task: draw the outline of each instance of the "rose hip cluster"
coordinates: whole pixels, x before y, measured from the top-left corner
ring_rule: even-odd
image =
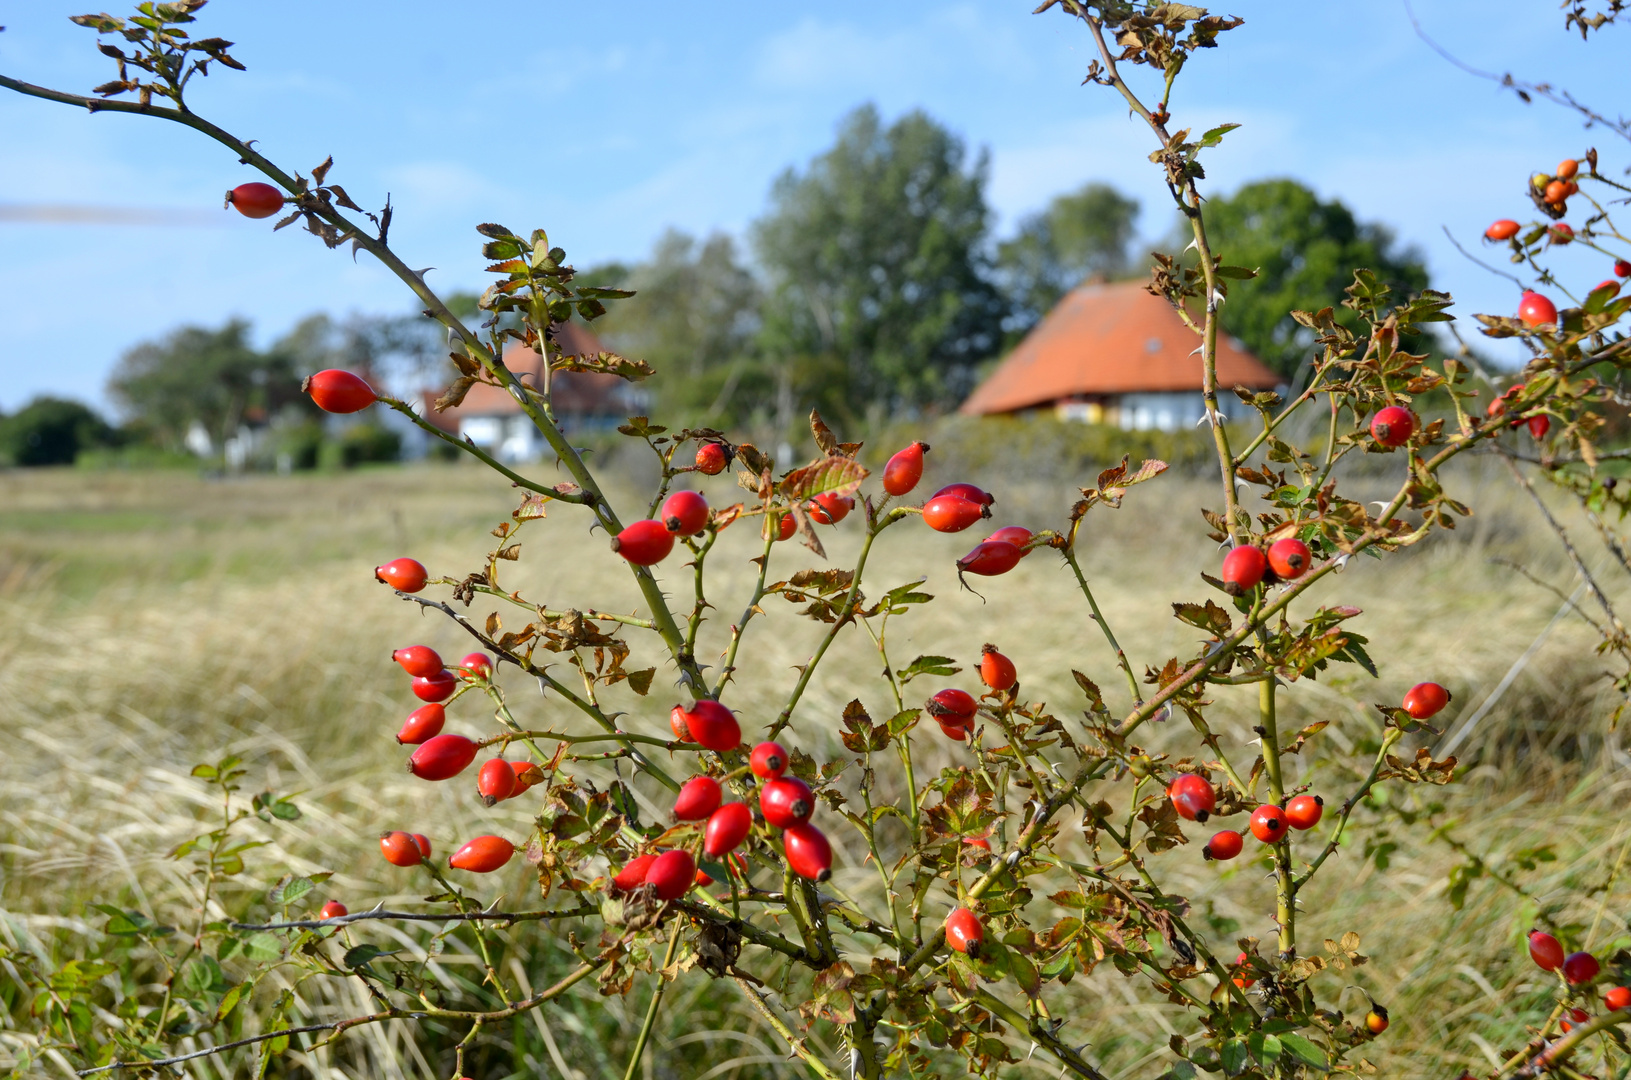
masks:
[[[1565,158],[1558,166],[1555,174],[1536,173],[1531,179],[1532,198],[1551,218],[1560,219],[1567,213],[1568,199],[1580,191],[1576,178],[1579,174],[1579,161]],[[1574,242],[1575,234],[1571,226],[1559,220],[1521,239],[1522,226],[1513,219],[1499,219],[1490,224],[1484,233],[1485,241],[1510,244],[1514,251],[1513,262],[1523,262],[1528,245],[1542,239],[1551,246],[1564,246]],[[1552,300],[1537,291],[1525,290],[1521,297],[1516,316],[1530,328],[1555,328],[1558,323],[1558,310]],[[1592,288],[1592,294],[1603,293],[1605,301],[1618,295],[1622,284],[1614,278],[1607,278]],[[1631,277],[1631,262],[1618,257],[1613,264],[1613,273],[1617,279]]]
[[[1541,970],[1558,973],[1573,1000],[1580,990],[1596,983],[1601,973],[1601,965],[1589,951],[1578,951],[1566,954],[1558,938],[1547,932],[1536,930],[1529,934],[1527,942],[1529,956]],[[1631,1007],[1631,987],[1618,985],[1608,987],[1602,994],[1603,1005],[1611,1012]],[[1563,1034],[1571,1031],[1574,1025],[1587,1023],[1591,1018],[1590,1012],[1577,1005],[1571,1005],[1560,1024]]]
[[[1249,820],[1249,830],[1261,843],[1274,844],[1290,834],[1288,830],[1304,831],[1314,828],[1323,816],[1324,800],[1319,796],[1304,793],[1293,796],[1282,806],[1264,802],[1254,809]],[[1216,812],[1217,794],[1210,781],[1200,774],[1184,772],[1172,780],[1167,789],[1167,795],[1176,813],[1182,818],[1204,824]],[[1416,685],[1404,696],[1401,707],[1415,720],[1425,720],[1441,711],[1451,700],[1451,694],[1439,684],[1430,682]],[[1201,850],[1206,861],[1229,861],[1240,855],[1244,848],[1244,837],[1239,831],[1225,829],[1216,833]]]

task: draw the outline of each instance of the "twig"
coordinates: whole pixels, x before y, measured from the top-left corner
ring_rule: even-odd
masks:
[[[585,905],[572,910],[562,911],[507,912],[491,911],[440,914],[376,910],[354,913],[330,919],[318,920],[303,920],[264,924],[230,923],[230,928],[239,931],[265,931],[289,929],[315,929],[341,926],[356,922],[379,920],[422,922],[488,921],[510,923],[580,917],[597,913],[599,909],[596,905]]]

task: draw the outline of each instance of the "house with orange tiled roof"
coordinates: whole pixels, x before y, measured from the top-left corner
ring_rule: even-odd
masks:
[[[472,386],[461,404],[439,413],[431,406],[441,391],[425,390],[422,415],[444,430],[467,438],[502,461],[515,464],[540,460],[549,450],[540,432],[509,393],[494,385],[479,383]],[[557,371],[552,375],[551,390],[555,416],[565,434],[610,428],[649,409],[649,395],[644,389],[615,375],[603,373]],[[503,353],[503,362],[525,385],[542,388],[543,358],[537,351],[512,341]],[[556,326],[554,340],[566,355],[592,355],[606,350],[595,334],[574,321]]]
[[[1126,429],[1176,429],[1194,426],[1204,417],[1203,372],[1197,337],[1167,300],[1149,293],[1142,282],[1088,283],[1070,291],[974,391],[959,409],[967,416],[1051,412],[1061,418],[1111,424]],[[1231,338],[1220,334],[1217,349],[1219,409],[1227,420],[1240,418],[1250,411],[1231,390],[1238,385],[1254,390],[1271,390],[1285,381]]]

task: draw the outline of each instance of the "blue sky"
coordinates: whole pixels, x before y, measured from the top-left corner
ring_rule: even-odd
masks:
[[[1141,199],[1145,235],[1165,236],[1172,221],[1148,141],[1110,91],[1080,85],[1092,44],[1078,24],[1055,13],[1032,17],[1029,2],[632,5],[486,2],[479,4],[213,0],[200,31],[232,39],[247,73],[218,70],[194,87],[192,107],[303,172],[332,152],[335,180],[370,208],[393,196],[393,245],[442,290],[482,287],[474,224],[492,219],[520,231],[543,225],[577,264],[642,256],[665,227],[738,233],[763,210],[771,180],[829,146],[841,116],[874,101],[887,118],[921,107],[991,154],[990,198],[1002,230],[1085,180],[1107,180]],[[174,124],[73,110],[0,90],[0,409],[46,392],[104,404],[103,383],[123,350],[183,322],[215,325],[236,314],[252,319],[264,342],[310,311],[404,312],[412,298],[379,266],[219,209],[224,189],[255,177],[221,148]],[[1397,0],[1312,4],[1252,0],[1214,9],[1248,19],[1185,70],[1173,107],[1177,127],[1243,123],[1206,161],[1211,192],[1270,176],[1295,176],[1422,248],[1437,284],[1457,295],[1459,312],[1513,310],[1514,287],[1465,262],[1442,237],[1441,225],[1472,242],[1495,216],[1524,218],[1523,178],[1595,143],[1617,170],[1631,158],[1625,143],[1544,102],[1531,106],[1450,66],[1419,41]],[[1417,0],[1423,28],[1472,66],[1561,85],[1612,115],[1622,109],[1629,28],[1611,28],[1589,47],[1565,32],[1555,4],[1533,0]],[[47,0],[0,0],[0,72],[76,92],[113,77],[91,34],[66,20],[91,5]],[[169,212],[165,226],[29,220],[19,209],[43,205]],[[1608,273],[1600,257],[1572,253],[1559,263],[1585,289]]]

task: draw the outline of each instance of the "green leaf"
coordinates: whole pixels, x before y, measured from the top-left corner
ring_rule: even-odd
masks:
[[[1329,1069],[1329,1061],[1323,1050],[1304,1036],[1293,1033],[1287,1033],[1280,1036],[1279,1040],[1283,1048],[1304,1064],[1323,1071]]]
[[[217,1008],[214,1019],[218,1023],[226,1018],[238,1004],[244,994],[253,987],[253,981],[246,980],[231,987],[223,996]]]
[[[952,658],[933,655],[920,655],[905,667],[897,670],[896,674],[899,681],[905,683],[920,675],[929,674],[943,676],[948,676],[958,673],[961,669]]]
[[[1220,144],[1223,136],[1242,125],[1235,123],[1227,123],[1208,130],[1199,138],[1198,145],[1202,147],[1213,147]]]
[[[1248,1043],[1253,1055],[1266,1070],[1272,1070],[1282,1051],[1282,1045],[1279,1037],[1261,1032],[1253,1032],[1248,1037]]]
[[[276,905],[288,905],[297,901],[312,891],[315,886],[311,879],[289,875],[282,878],[268,893],[270,902]]]
[[[254,934],[242,942],[242,950],[245,957],[254,962],[272,962],[281,958],[283,952],[281,940],[274,934],[262,931]]]
[[[914,708],[905,710],[896,714],[887,721],[887,729],[890,736],[897,736],[909,730],[915,726],[921,714],[921,709]]]
[[[1258,270],[1237,266],[1219,265],[1216,269],[1216,273],[1222,277],[1237,280],[1249,280],[1258,276]]]
[[[344,954],[343,962],[346,967],[356,969],[368,964],[378,957],[392,955],[392,951],[382,949],[370,944],[363,944],[352,947]]]
[[[1238,1075],[1245,1070],[1248,1058],[1247,1046],[1244,1040],[1238,1039],[1231,1039],[1226,1041],[1220,1049],[1220,1054],[1226,1074],[1232,1076]]]

